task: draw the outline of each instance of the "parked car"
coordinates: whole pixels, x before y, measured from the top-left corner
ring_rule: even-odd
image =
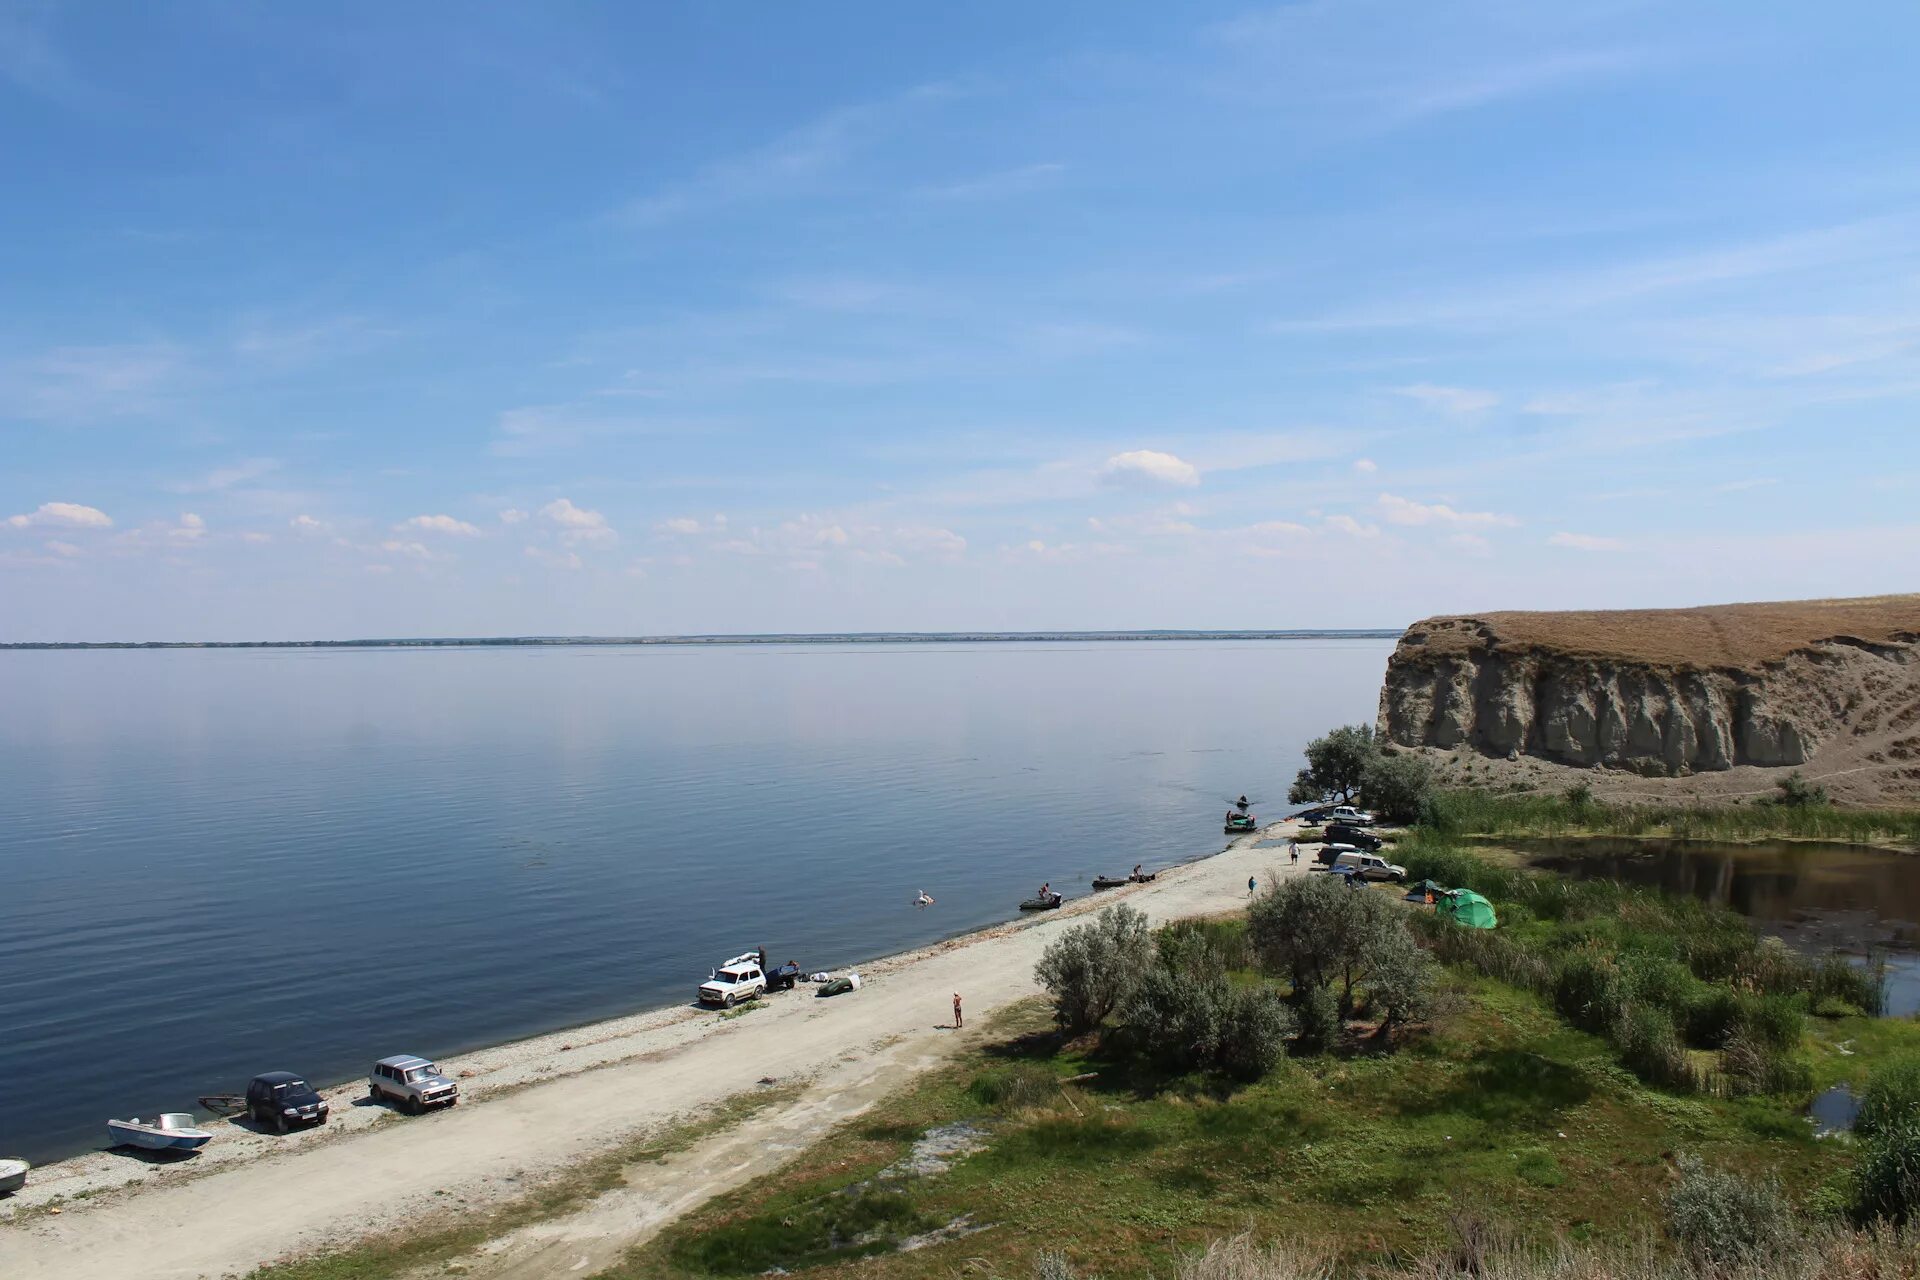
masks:
[[[369,1095],[375,1102],[387,1102],[413,1114],[419,1114],[430,1107],[455,1105],[458,1101],[458,1084],[444,1075],[432,1061],[413,1055],[394,1055],[375,1063],[369,1075]]]
[[[296,1125],[325,1125],[328,1117],[328,1103],[301,1077],[291,1072],[275,1071],[258,1075],[249,1082],[245,1096],[245,1112],[252,1120],[283,1134]]]
[[[1349,805],[1335,806],[1328,814],[1328,821],[1354,826],[1372,826],[1376,820],[1373,814]]]
[[[1316,858],[1319,863],[1329,867],[1333,866],[1341,855],[1360,851],[1353,845],[1345,843],[1334,842],[1323,844],[1316,853]]]
[[[1404,880],[1407,874],[1405,867],[1387,862],[1376,854],[1355,850],[1339,854],[1332,865],[1335,869],[1350,868],[1364,879],[1399,882]]]
[[[710,978],[698,987],[697,998],[701,1004],[730,1008],[742,1001],[756,998],[765,992],[767,984],[760,952],[754,951],[731,958],[710,973]]]
[[[1323,835],[1327,841],[1350,845],[1366,851],[1376,851],[1381,848],[1384,842],[1382,838],[1362,828],[1345,823],[1329,823],[1324,830]]]

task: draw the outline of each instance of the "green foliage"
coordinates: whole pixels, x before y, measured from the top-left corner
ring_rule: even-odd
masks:
[[[1773,803],[1782,807],[1801,808],[1830,805],[1829,797],[1824,787],[1817,784],[1809,783],[1797,769],[1776,784],[1778,793],[1773,799]]]
[[[1882,1064],[1871,1073],[1859,1094],[1859,1104],[1853,1131],[1861,1137],[1874,1137],[1904,1123],[1920,1123],[1920,1056],[1901,1058]]]
[[[821,1196],[777,1218],[757,1217],[721,1226],[682,1243],[675,1251],[675,1262],[692,1272],[720,1276],[757,1276],[777,1267],[796,1269],[894,1252],[894,1240],[937,1226],[904,1191],[871,1186],[847,1194]]]
[[[975,1078],[969,1086],[969,1095],[983,1105],[1005,1111],[1015,1111],[1052,1104],[1059,1096],[1060,1080],[1054,1073],[1043,1067],[1028,1062],[984,1072]]]
[[[1549,836],[1572,832],[1710,840],[1748,840],[1773,837],[1890,845],[1920,850],[1920,810],[1873,810],[1837,808],[1831,805],[1736,804],[1713,808],[1676,805],[1580,803],[1574,795],[1510,794],[1472,787],[1437,790],[1426,823],[1438,833],[1450,835]]]
[[[1806,1094],[1812,1087],[1811,1071],[1804,1061],[1790,1050],[1743,1026],[1738,1026],[1721,1052],[1721,1066],[1734,1091],[1739,1094],[1789,1096]]]
[[[1272,1069],[1285,1054],[1287,1038],[1296,1031],[1293,1013],[1263,985],[1242,988],[1229,981],[1219,967],[1196,962],[1195,931],[1172,927],[1159,934],[1162,963],[1151,968],[1119,1013],[1122,1035],[1117,1039],[1166,1069],[1181,1072],[1197,1070],[1216,1071],[1243,1080],[1259,1079]]]
[[[1076,926],[1048,945],[1035,971],[1037,981],[1053,995],[1057,1021],[1067,1032],[1077,1034],[1095,1028],[1130,996],[1153,962],[1154,946],[1144,914],[1124,904],[1102,910],[1091,923]]]
[[[1258,963],[1249,938],[1246,922],[1240,919],[1177,920],[1154,934],[1158,962],[1167,968],[1196,975],[1242,972],[1254,969]]]
[[[1691,1090],[1697,1082],[1695,1071],[1681,1043],[1670,1015],[1661,1007],[1648,1003],[1634,1003],[1622,1009],[1609,1031],[1625,1065],[1643,1080],[1670,1089]]]
[[[1312,804],[1331,798],[1347,803],[1362,784],[1367,767],[1378,754],[1372,725],[1361,724],[1341,727],[1309,743],[1305,751],[1307,767],[1299,771],[1289,791],[1289,803]]]
[[[1390,1022],[1416,1016],[1430,982],[1430,967],[1408,953],[1416,948],[1408,934],[1407,914],[1381,893],[1353,891],[1332,876],[1306,876],[1285,880],[1254,901],[1249,913],[1249,936],[1256,953],[1270,971],[1288,975],[1296,996],[1311,988],[1338,986],[1338,1011],[1350,1013],[1361,990],[1377,987],[1376,998]]]
[[[1336,998],[1326,986],[1315,986],[1295,991],[1295,1014],[1299,1030],[1295,1042],[1295,1051],[1307,1055],[1329,1052],[1338,1042],[1341,1030],[1341,1020]]]
[[[1890,1125],[1867,1141],[1856,1172],[1857,1183],[1855,1214],[1860,1221],[1905,1224],[1920,1216],[1920,1120],[1909,1119]]]
[[[1683,1155],[1678,1159],[1678,1181],[1662,1200],[1668,1233],[1683,1251],[1697,1261],[1720,1266],[1753,1262],[1780,1251],[1798,1229],[1791,1208],[1775,1183],[1750,1181],[1730,1172],[1709,1168],[1697,1156]]]
[[[1416,823],[1426,815],[1434,788],[1433,768],[1424,758],[1409,754],[1376,754],[1365,766],[1362,781],[1362,795],[1379,816],[1396,823]]]

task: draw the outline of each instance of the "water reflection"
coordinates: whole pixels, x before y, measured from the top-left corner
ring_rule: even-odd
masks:
[[[1764,931],[1808,952],[1885,953],[1887,960],[1887,1013],[1904,1017],[1920,1011],[1920,858],[1845,845],[1787,842],[1736,845],[1707,842],[1595,838],[1500,841],[1518,852],[1530,866],[1584,879],[1609,879],[1687,896],[1729,908],[1751,919]]]

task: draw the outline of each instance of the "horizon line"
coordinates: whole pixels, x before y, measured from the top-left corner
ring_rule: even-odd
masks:
[[[1390,639],[1404,635],[1405,628],[1299,628],[1281,629],[1167,628],[1013,631],[893,631],[710,633],[630,636],[552,635],[252,640],[0,641],[0,650],[291,648],[478,647],[548,646],[732,645],[757,644],[998,642],[1099,640],[1103,641],[1293,639],[1331,638]]]

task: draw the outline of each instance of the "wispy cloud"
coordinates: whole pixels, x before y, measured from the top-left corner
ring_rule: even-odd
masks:
[[[817,181],[843,164],[860,149],[905,127],[920,110],[961,97],[964,90],[954,83],[927,83],[880,100],[837,108],[763,146],[712,162],[689,178],[630,201],[609,215],[610,223],[631,231],[653,230],[699,212],[790,192]]]
[[[1194,465],[1170,453],[1142,449],[1123,452],[1110,457],[1098,472],[1102,480],[1111,484],[1151,485],[1179,487],[1193,487],[1200,484],[1200,472]]]
[[[1500,400],[1498,394],[1487,390],[1419,383],[1392,389],[1395,394],[1413,400],[1431,408],[1457,415],[1467,415],[1481,412],[1498,404]]]
[[[1613,537],[1563,531],[1552,534],[1546,541],[1552,546],[1590,552],[1618,551],[1625,549],[1626,544],[1623,540]]]
[[[480,530],[474,525],[446,514],[424,514],[411,517],[395,527],[397,532],[413,531],[472,538],[480,536]]]
[[[1467,528],[1510,527],[1520,523],[1515,517],[1492,512],[1461,511],[1445,503],[1425,504],[1388,493],[1381,493],[1377,500],[1377,507],[1383,519],[1394,524],[1410,526],[1437,525]]]
[[[171,486],[171,491],[178,493],[209,493],[226,491],[262,478],[280,469],[282,464],[278,459],[254,458],[214,469],[198,479]]]
[[[146,415],[168,406],[181,390],[187,367],[183,351],[170,343],[60,347],[0,365],[0,399],[7,413],[29,420],[85,425],[100,419]]]
[[[1067,166],[1060,163],[1047,162],[1020,166],[950,183],[925,186],[915,189],[914,195],[923,199],[941,201],[976,201],[998,199],[1024,194],[1053,185],[1066,172]]]
[[[112,527],[114,521],[104,512],[91,506],[67,502],[55,501],[41,504],[34,512],[9,516],[6,523],[14,528],[46,528],[92,529]]]
[[[618,535],[601,512],[576,506],[570,499],[562,497],[551,502],[541,509],[542,516],[560,529],[562,542],[570,543],[614,541]]]

